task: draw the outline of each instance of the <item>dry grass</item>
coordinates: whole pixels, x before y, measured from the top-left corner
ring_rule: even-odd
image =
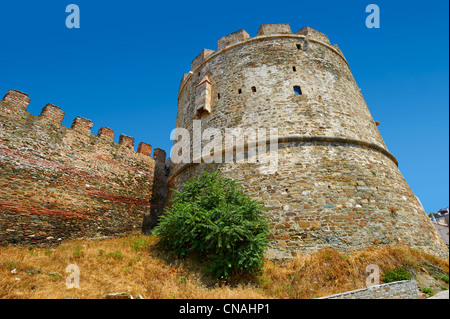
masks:
[[[100,298],[107,293],[124,291],[133,294],[140,294],[147,298],[184,298],[189,299],[206,298],[247,298],[251,299],[264,298],[313,298],[365,287],[365,269],[368,264],[377,264],[381,271],[401,266],[412,272],[420,271],[422,261],[427,261],[439,267],[448,274],[449,262],[411,249],[397,246],[368,249],[351,256],[346,256],[334,250],[328,249],[322,250],[312,255],[299,257],[288,263],[278,265],[268,261],[261,276],[251,278],[238,278],[232,285],[220,285],[202,276],[202,265],[194,260],[181,260],[165,255],[154,248],[155,238],[141,235],[132,235],[122,238],[99,240],[75,240],[64,243],[56,248],[0,247],[0,298]],[[65,271],[68,264],[76,264],[80,270],[80,289],[67,289],[65,282],[68,275]]]
[[[351,256],[347,256],[335,250],[325,249],[311,255],[297,258],[283,267],[272,264],[267,264],[263,275],[259,279],[265,290],[270,294],[279,298],[312,298],[321,297],[356,289],[365,288],[367,275],[365,272],[367,265],[374,264],[378,266],[381,274],[390,269],[401,267],[406,269],[413,274],[419,272],[422,264],[426,260],[439,267],[448,274],[449,268],[449,262],[415,250],[401,246],[385,246],[369,248]]]

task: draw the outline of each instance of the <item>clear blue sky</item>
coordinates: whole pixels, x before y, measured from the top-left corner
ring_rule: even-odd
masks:
[[[56,104],[66,112],[63,124],[69,127],[76,116],[86,117],[94,121],[93,134],[103,125],[112,128],[116,134],[116,142],[121,133],[134,137],[137,143],[144,141],[169,152],[172,145],[169,135],[175,124],[178,86],[183,73],[188,72],[191,60],[204,48],[217,49],[217,38],[243,28],[253,37],[262,23],[289,23],[293,32],[307,25],[328,35],[332,43],[337,43],[344,53],[375,120],[381,121],[379,128],[389,149],[398,158],[400,170],[428,213],[448,206],[449,192],[449,14],[448,0],[419,1],[415,0],[277,1],[107,1],[101,0],[31,1],[2,1],[0,5],[0,95],[12,88],[27,92],[32,99],[28,110],[37,116],[46,103]],[[381,29],[368,29],[365,25],[365,7],[371,3],[378,4],[381,12]],[[81,11],[81,29],[69,29],[65,27],[66,6],[71,3],[77,4]]]

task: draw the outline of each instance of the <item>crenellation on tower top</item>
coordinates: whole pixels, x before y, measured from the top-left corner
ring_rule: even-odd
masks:
[[[282,34],[292,34],[292,32],[288,23],[277,23],[275,24],[262,24],[257,32],[257,36],[269,35]]]
[[[326,44],[330,45],[330,42],[327,36],[324,34],[310,27],[306,26],[304,27],[295,33],[295,34],[300,35],[302,35],[306,37],[306,40],[314,40],[319,41]]]
[[[250,39],[250,35],[243,29],[241,29],[218,39],[218,50],[221,50],[226,47],[245,40]]]
[[[194,59],[191,63],[191,70],[194,70],[202,63],[213,53],[216,51],[208,49],[203,49]]]

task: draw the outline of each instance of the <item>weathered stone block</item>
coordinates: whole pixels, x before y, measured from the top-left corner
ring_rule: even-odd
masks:
[[[81,132],[86,134],[90,134],[91,132],[91,128],[93,127],[93,123],[91,120],[84,118],[80,117],[76,117],[73,121],[71,128],[76,131]]]
[[[278,23],[276,24],[262,24],[257,32],[257,36],[265,35],[286,34],[292,34],[290,27],[288,23]]]
[[[218,39],[218,50],[221,50],[226,47],[245,40],[250,38],[249,34],[243,29],[241,29]]]

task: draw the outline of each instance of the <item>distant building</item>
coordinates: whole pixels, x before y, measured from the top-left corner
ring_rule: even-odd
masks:
[[[442,209],[434,213],[429,214],[429,216],[433,223],[443,224],[448,226],[449,224],[449,207]]]
[[[449,246],[449,227],[448,225],[438,224],[433,222],[434,225],[444,240],[447,246]]]
[[[441,209],[437,212],[433,213],[430,214],[430,220],[431,218],[433,224],[441,236],[444,240],[447,246],[449,246],[449,208],[443,208],[445,209]]]

